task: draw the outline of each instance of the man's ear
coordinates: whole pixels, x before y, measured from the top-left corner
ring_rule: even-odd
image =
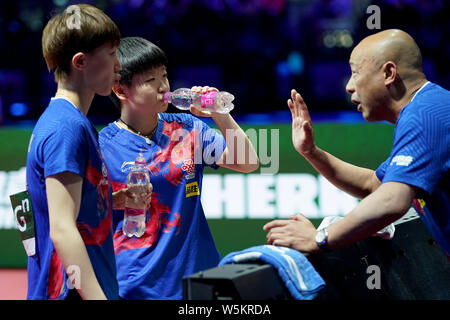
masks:
[[[114,84],[112,88],[112,90],[119,100],[125,100],[127,97],[127,91],[124,85],[120,84]]]
[[[396,64],[390,60],[383,65],[383,69],[385,81],[385,85],[390,85],[395,82],[396,79],[398,74],[398,70]]]
[[[81,70],[85,68],[86,66],[86,56],[84,53],[80,52],[77,52],[72,58],[71,65],[77,70]]]

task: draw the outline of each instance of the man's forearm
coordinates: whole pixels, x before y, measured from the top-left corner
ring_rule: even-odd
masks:
[[[355,166],[339,159],[327,152],[315,146],[310,153],[302,154],[309,163],[321,174],[334,185],[338,188],[351,195],[360,199],[364,198],[376,189],[379,185],[379,180],[377,179],[373,170]]]
[[[328,234],[328,244],[331,249],[335,249],[340,248],[366,238],[370,236],[393,222],[397,220],[407,212],[415,195],[415,190],[411,186],[401,183],[393,182],[389,182],[381,185],[375,192],[368,196],[359,203],[357,207],[348,214],[341,220],[333,224],[327,228]]]

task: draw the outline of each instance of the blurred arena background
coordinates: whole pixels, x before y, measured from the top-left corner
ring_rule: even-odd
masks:
[[[209,85],[234,94],[236,98],[232,115],[253,138],[261,160],[261,170],[251,174],[235,174],[223,169],[218,171],[205,170],[202,199],[207,217],[221,255],[265,242],[264,223],[269,220],[301,212],[318,222],[326,215],[344,214],[356,205],[358,201],[341,193],[316,174],[312,167],[294,151],[291,140],[290,115],[286,102],[292,88],[298,89],[305,98],[313,118],[317,144],[346,161],[374,169],[387,157],[392,144],[393,126],[385,123],[366,124],[345,93],[345,85],[350,75],[348,60],[351,50],[363,37],[378,31],[368,29],[366,22],[370,15],[366,10],[369,5],[379,5],[381,16],[381,29],[400,28],[412,34],[422,51],[425,73],[430,80],[450,90],[450,66],[447,61],[450,54],[450,2],[442,0],[383,0],[377,1],[353,0],[121,0],[75,1],[61,0],[23,0],[0,2],[0,299],[24,299],[26,294],[26,256],[19,237],[8,195],[24,189],[26,150],[32,128],[56,89],[52,74],[48,74],[41,52],[41,33],[52,12],[59,12],[69,5],[85,1],[105,11],[118,25],[123,36],[142,36],[160,46],[169,57],[168,73],[172,89],[197,85]],[[96,97],[88,115],[99,129],[118,118],[118,113],[108,98]],[[177,112],[170,105],[167,112]]]

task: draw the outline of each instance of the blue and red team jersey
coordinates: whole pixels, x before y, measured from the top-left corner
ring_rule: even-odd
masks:
[[[69,101],[61,98],[53,98],[38,121],[33,131],[28,148],[26,178],[34,213],[36,237],[36,255],[28,258],[28,299],[63,299],[67,296],[70,282],[59,257],[50,238],[49,225],[49,217],[45,181],[47,177],[66,172],[77,174],[83,178],[81,201],[79,213],[76,223],[78,229],[84,242],[97,279],[104,293],[108,299],[118,299],[118,285],[116,277],[116,268],[112,234],[112,188],[106,167],[102,159],[98,142],[98,133],[85,115]],[[76,280],[76,266],[68,270],[70,275]]]
[[[151,143],[147,144],[144,138],[118,126],[115,122],[110,124],[100,132],[100,144],[113,184],[113,192],[126,187],[126,177],[140,151],[146,159],[153,189],[150,208],[147,212],[145,233],[140,238],[124,236],[122,229],[124,210],[114,210],[113,223],[115,229],[114,242],[117,265],[120,297],[127,299],[182,299],[182,277],[217,266],[221,258],[217,250],[200,202],[204,165],[217,169],[216,162],[225,149],[226,144],[223,136],[198,119],[189,114],[176,114],[160,113],[157,128],[151,139]]]
[[[377,178],[383,182],[395,181],[414,186],[420,190],[413,202],[413,206],[444,253],[450,258],[450,124],[450,92],[435,84],[428,82],[418,92],[412,100],[401,112],[395,126],[394,137],[394,144],[389,157],[376,171]]]

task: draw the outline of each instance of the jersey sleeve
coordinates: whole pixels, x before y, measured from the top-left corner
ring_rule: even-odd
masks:
[[[43,143],[42,148],[44,174],[44,178],[64,172],[71,172],[80,176],[84,176],[86,166],[87,158],[86,154],[89,148],[88,143],[86,138],[87,134],[85,127],[80,122],[74,121],[72,123],[64,122],[58,123],[57,127],[47,138]]]
[[[419,188],[431,194],[438,183],[443,174],[444,166],[441,162],[446,148],[439,141],[439,137],[442,137],[444,129],[438,121],[432,121],[417,114],[406,117],[400,118],[397,124],[394,135],[394,145],[391,152],[390,158],[377,169],[377,176],[384,171],[384,176],[381,182],[399,182],[411,185]]]
[[[376,169],[375,173],[377,178],[381,181],[383,181],[384,176],[386,172],[386,169],[389,164],[389,159],[387,159]]]

